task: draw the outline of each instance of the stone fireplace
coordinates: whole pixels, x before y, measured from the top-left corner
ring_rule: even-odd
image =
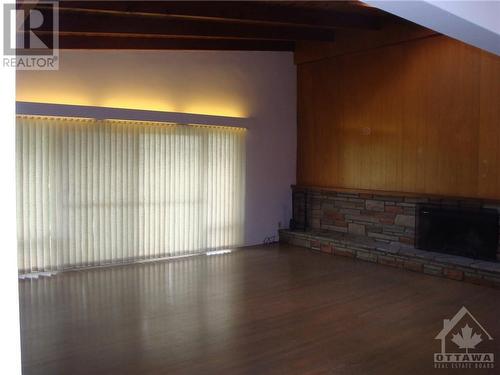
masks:
[[[294,207],[290,230],[281,230],[280,241],[308,247],[312,249],[339,255],[345,255],[374,262],[397,266],[440,276],[488,284],[487,280],[500,283],[500,239],[498,234],[500,202],[466,198],[451,198],[399,193],[379,193],[337,189],[312,188],[293,186]],[[466,212],[479,212],[483,210],[496,213],[496,252],[493,248],[493,258],[488,261],[453,255],[421,250],[416,248],[417,230],[417,209],[423,205]]]

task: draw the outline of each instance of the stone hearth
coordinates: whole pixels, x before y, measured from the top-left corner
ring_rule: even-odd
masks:
[[[360,192],[352,192],[294,187],[294,193],[307,193],[307,203],[303,194],[294,194],[294,220],[301,228],[305,223],[307,230],[280,230],[280,241],[335,255],[340,255],[391,266],[399,267],[436,276],[500,287],[500,263],[484,261],[415,249],[415,220],[416,206],[419,202],[459,207],[476,207],[493,208],[500,211],[500,204],[476,199],[455,199],[384,194],[376,194]],[[496,258],[500,259],[500,240]]]

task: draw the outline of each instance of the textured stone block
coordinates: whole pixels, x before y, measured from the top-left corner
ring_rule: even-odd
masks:
[[[395,220],[395,224],[398,225],[400,225],[408,227],[415,227],[415,216],[407,215],[397,215]]]
[[[360,206],[360,204],[355,202],[344,201],[336,200],[335,202],[335,206],[339,208],[349,208],[353,209],[361,207]]]
[[[322,202],[321,207],[321,209],[324,213],[329,212],[335,212],[336,210],[334,203],[326,202]]]
[[[385,234],[382,234],[370,232],[369,231],[368,236],[379,240],[384,240],[388,242],[397,241],[399,240],[399,237],[397,236]]]
[[[347,233],[347,227],[339,227],[332,225],[326,225],[322,224],[321,227],[321,229],[326,230],[334,231],[338,232]]]
[[[349,257],[353,258],[355,256],[355,252],[352,250],[345,248],[343,248],[335,247],[334,250],[333,249],[335,255],[343,256],[345,257]]]
[[[339,192],[337,194],[338,197],[351,198],[358,198],[358,194],[356,193]]]
[[[406,269],[417,272],[422,272],[423,268],[423,264],[421,262],[417,262],[412,260],[405,260],[403,266]]]
[[[383,228],[383,233],[391,234],[395,234],[402,235],[405,233],[405,227],[396,225],[384,225]]]
[[[404,212],[404,208],[399,206],[385,206],[385,212],[387,212],[397,214],[403,214]]]
[[[310,241],[307,239],[292,237],[289,243],[296,246],[309,248],[310,246]]]
[[[379,219],[390,219],[394,220],[397,214],[392,213],[388,212],[373,212],[367,211],[367,215],[368,214],[375,217]]]
[[[286,244],[290,243],[291,240],[289,236],[285,235],[280,233],[279,238],[279,242],[282,243]]]
[[[356,222],[373,223],[377,224],[379,223],[379,219],[378,218],[365,215],[346,215],[346,219],[349,220]]]
[[[414,238],[406,237],[399,237],[399,242],[410,245],[414,245],[415,244],[415,240]]]
[[[392,196],[378,195],[374,195],[374,199],[385,201],[399,202],[403,202],[404,198],[402,197]]]
[[[412,248],[414,247],[408,246],[401,246],[399,253],[400,255],[410,257],[414,257],[427,260],[434,260],[439,253],[436,253],[428,251]]]
[[[375,246],[376,249],[383,252],[393,254],[398,254],[400,250],[400,244],[391,242],[389,243],[377,242],[377,244]]]
[[[348,201],[353,202],[354,202],[364,205],[365,200],[364,199],[356,198],[348,198]]]
[[[322,212],[321,208],[312,208],[311,211],[311,215],[314,216],[320,217],[322,215],[323,211]]]
[[[423,272],[430,275],[438,276],[442,276],[443,274],[443,268],[439,266],[435,265],[431,265],[425,264],[423,266]]]
[[[383,212],[384,210],[384,202],[382,201],[370,200],[366,200],[365,206],[366,208],[366,210],[372,211],[376,211]]]
[[[450,255],[441,254],[441,255],[436,256],[435,260],[438,262],[447,264],[451,264],[457,266],[470,267],[474,267],[474,264],[475,260],[468,258],[460,256]]]
[[[406,215],[415,216],[416,214],[416,209],[414,208],[409,207],[405,207],[403,211],[404,214]]]
[[[500,276],[500,263],[481,261],[471,261],[473,262],[469,265],[473,268],[491,272],[498,273]]]
[[[389,225],[393,225],[395,222],[395,220],[393,219],[382,218],[378,221],[382,224]]]
[[[371,199],[373,196],[373,194],[365,193],[360,193],[359,196],[360,198],[365,199]]]
[[[360,224],[354,223],[349,223],[348,226],[348,232],[352,234],[361,235],[363,235],[364,236],[366,232],[365,226]]]
[[[417,203],[424,203],[428,202],[428,198],[409,197],[405,197],[404,200],[405,202],[410,203],[416,204]]]
[[[321,243],[320,250],[322,252],[331,254],[333,250],[333,245],[329,243]]]
[[[316,240],[312,240],[311,239],[310,244],[311,249],[316,250],[320,250],[321,243],[319,242],[321,241]]]
[[[320,196],[328,198],[330,197],[334,197],[337,196],[337,192],[333,191],[324,191],[320,193],[317,193],[321,195]]]
[[[321,210],[321,200],[317,198],[314,198],[312,201],[311,206],[313,210]]]
[[[407,227],[406,229],[405,227],[405,232],[406,236],[416,237],[415,236],[415,230],[416,229]]]
[[[324,218],[332,220],[344,220],[345,216],[341,213],[335,210],[326,210],[328,211],[324,211]]]
[[[322,218],[321,220],[321,224],[324,225],[332,225],[334,224],[334,220],[326,218]]]
[[[395,267],[399,267],[400,265],[399,261],[398,263],[395,257],[380,255],[379,255],[377,260],[379,264]]]
[[[445,268],[444,270],[444,274],[447,278],[455,280],[463,280],[464,275],[463,271],[455,269]]]
[[[319,229],[321,224],[321,223],[320,219],[314,218],[309,221],[309,223],[310,227],[314,229]]]
[[[348,227],[348,223],[344,221],[337,220],[334,222],[334,226],[339,227]]]
[[[361,211],[360,209],[355,209],[343,208],[338,211],[342,214],[356,215],[360,215]]]
[[[376,263],[377,261],[377,254],[365,251],[357,251],[356,256],[357,258],[362,260]]]

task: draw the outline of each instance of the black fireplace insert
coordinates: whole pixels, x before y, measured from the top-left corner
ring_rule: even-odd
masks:
[[[417,248],[425,250],[463,256],[476,259],[491,260],[495,261],[498,247],[499,225],[499,218],[498,211],[494,209],[476,208],[461,208],[422,204],[417,207]]]

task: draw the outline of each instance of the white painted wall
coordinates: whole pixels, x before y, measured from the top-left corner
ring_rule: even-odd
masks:
[[[291,196],[290,185],[295,182],[296,142],[296,73],[292,53],[278,52],[189,51],[60,51],[60,71],[18,71],[16,100],[23,101],[168,111],[243,117],[247,117],[248,136],[247,143],[246,245],[261,243],[265,237],[276,235],[279,222],[286,226],[291,215]]]

